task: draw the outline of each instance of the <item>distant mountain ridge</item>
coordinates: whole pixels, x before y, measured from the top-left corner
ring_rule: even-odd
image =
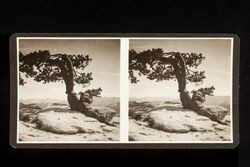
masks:
[[[214,105],[219,105],[228,109],[229,111],[230,109],[230,96],[207,96],[206,99],[205,104]]]
[[[47,98],[26,98],[24,99],[20,98],[19,101],[21,103],[35,103],[39,102],[46,103],[57,103],[68,104],[66,97],[65,99]],[[94,97],[94,102],[96,101],[105,100],[111,101],[112,100],[119,101],[120,98],[118,97]]]
[[[206,102],[205,100],[204,104],[213,105],[219,105],[228,109],[229,111],[230,107],[230,96],[206,96]],[[132,101],[164,101],[179,102],[180,104],[180,99],[176,98],[164,97],[130,97],[129,100]]]
[[[94,97],[93,104],[92,102],[91,106],[102,107],[107,107],[113,109],[119,113],[120,109],[120,98],[118,97]],[[46,98],[44,99],[20,99],[20,101],[18,102],[25,104],[38,103],[48,103],[63,104],[68,105],[68,103],[66,99],[65,100],[61,99]]]

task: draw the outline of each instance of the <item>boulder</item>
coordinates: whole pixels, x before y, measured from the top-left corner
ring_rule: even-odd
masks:
[[[91,109],[87,111],[83,111],[83,115],[84,113],[85,115],[96,119],[103,123],[110,125],[113,125],[113,117],[118,113],[114,110],[107,107],[91,107]],[[80,112],[78,111],[70,110],[70,108],[66,105],[51,105],[42,109],[40,112],[54,111],[57,112]]]
[[[87,133],[102,133],[102,130],[103,124],[98,121],[95,119],[90,117],[86,117],[86,116],[80,113],[72,113],[68,112],[63,113],[61,112],[56,112],[52,110],[52,111],[43,112],[38,114],[34,122],[36,123],[38,128],[40,129],[59,134],[66,134]]]
[[[219,123],[217,123],[212,121],[208,118],[204,116],[199,115],[196,113],[190,110],[191,111],[175,111],[164,109],[156,111],[154,111],[150,112],[146,120],[148,121],[148,125],[149,127],[157,129],[168,132],[183,133],[201,131],[199,132],[204,132],[215,131],[214,126]]]

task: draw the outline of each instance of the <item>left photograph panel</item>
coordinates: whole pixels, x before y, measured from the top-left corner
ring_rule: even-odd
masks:
[[[16,38],[17,54],[17,78],[18,85],[17,92],[18,99],[17,120],[17,143],[37,143],[70,142],[77,143],[92,142],[96,141],[101,142],[120,141],[120,127],[119,123],[120,103],[120,39],[86,38],[33,38],[21,37]]]

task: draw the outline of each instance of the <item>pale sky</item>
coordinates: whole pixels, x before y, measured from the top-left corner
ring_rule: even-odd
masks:
[[[103,97],[119,97],[120,65],[120,40],[116,39],[97,39],[99,40],[91,39],[28,39],[19,39],[19,51],[25,54],[35,51],[42,50],[49,50],[53,54],[59,53],[72,54],[76,54],[89,55],[92,59],[89,65],[85,69],[86,72],[92,72],[93,79],[89,87],[83,88],[80,86],[75,86],[75,91],[83,91],[86,89],[90,89],[97,88],[101,87],[103,89],[102,94]],[[49,98],[66,99],[65,88],[65,84],[57,82],[58,83],[52,83],[44,84],[33,81],[30,77],[29,79],[25,79],[28,83],[23,86],[19,86],[19,98]]]
[[[205,70],[205,74],[206,78],[201,86],[197,87],[193,84],[186,85],[189,91],[203,87],[215,86],[214,95],[219,95],[226,96],[230,95],[231,91],[231,40],[229,39],[131,39],[130,42],[130,49],[133,49],[137,51],[141,51],[154,48],[162,48],[165,52],[169,52],[173,51],[178,52],[185,52],[192,53],[190,52],[202,53],[205,59],[201,65],[196,70]],[[141,81],[136,84],[130,84],[129,87],[130,87],[129,91],[130,97],[173,97],[175,98],[179,97],[178,90],[178,86],[177,81],[167,81],[157,82],[149,80],[144,77],[137,77]]]

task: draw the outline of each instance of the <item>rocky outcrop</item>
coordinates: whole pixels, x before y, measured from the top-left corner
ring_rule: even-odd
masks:
[[[39,113],[34,121],[37,125],[38,130],[39,129],[44,130],[54,133],[61,134],[66,134],[87,133],[101,133],[102,131],[102,127],[104,127],[104,125],[95,119],[90,117],[86,117],[85,115],[78,113],[72,113],[68,112],[66,113],[60,112],[56,112],[52,110],[45,112]]]
[[[215,131],[209,131],[205,132],[199,131],[192,131],[185,133],[166,132],[166,131],[156,129],[149,126],[148,126],[147,122],[143,122],[134,120],[135,119],[130,119],[129,122],[129,140],[132,141],[154,141],[171,142],[190,142],[192,143],[198,141],[198,142],[205,141],[203,142],[212,141],[229,141],[230,139],[230,127],[228,126],[222,125],[223,127],[219,124],[215,122]]]
[[[204,116],[199,115],[192,111],[170,111],[166,109],[156,111],[150,112],[146,120],[148,121],[148,125],[153,128],[160,130],[162,130],[168,132],[183,133],[200,131],[201,132],[215,131],[215,126],[219,124],[212,121],[208,118]]]
[[[119,140],[119,115],[113,110],[106,107],[92,107],[97,112],[98,116],[104,120],[108,120],[112,125],[112,126],[105,124],[94,118],[80,112],[71,110],[67,105],[51,104],[40,106],[40,104],[35,105],[31,104],[27,105],[21,104],[20,109],[19,115],[20,121],[19,126],[20,134],[19,136],[21,141],[58,141],[62,140],[71,141],[98,141]],[[107,116],[112,115],[109,117]]]
[[[204,113],[198,113],[192,110],[188,109],[183,109],[181,103],[175,102],[168,102],[160,101],[152,103],[143,101],[145,102],[130,102],[129,109],[130,122],[129,123],[129,140],[134,141],[222,141],[226,141],[230,140],[231,128],[230,121],[231,123],[231,118],[227,109],[219,106],[208,105],[204,105],[206,109]]]

